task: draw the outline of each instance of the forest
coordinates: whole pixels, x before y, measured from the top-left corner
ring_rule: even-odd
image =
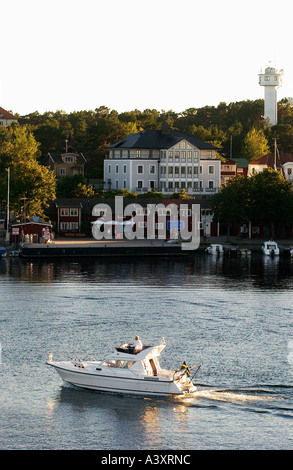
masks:
[[[275,138],[279,149],[287,153],[293,153],[293,107],[286,98],[278,102],[278,125],[272,126],[264,122],[263,114],[264,110],[264,100],[260,99],[253,101],[249,100],[227,104],[223,102],[216,106],[207,106],[200,108],[191,108],[179,113],[172,111],[149,109],[142,111],[136,110],[119,113],[104,106],[91,110],[76,111],[69,113],[61,110],[54,112],[49,111],[41,114],[37,111],[25,116],[19,116],[19,124],[23,125],[32,133],[39,144],[40,163],[48,151],[65,151],[65,140],[69,139],[69,144],[75,151],[83,153],[88,163],[86,167],[86,178],[103,178],[103,161],[105,157],[105,148],[109,145],[124,138],[128,134],[146,129],[160,129],[163,124],[168,124],[171,129],[176,129],[204,141],[211,143],[219,148],[219,157],[230,158],[242,157],[251,160],[259,157],[268,151],[273,150]]]

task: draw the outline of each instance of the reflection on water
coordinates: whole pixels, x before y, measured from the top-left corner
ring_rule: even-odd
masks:
[[[277,257],[273,258],[255,254],[247,257],[240,257],[230,258],[199,254],[184,258],[145,258],[127,259],[122,257],[118,259],[105,259],[101,260],[81,258],[77,260],[26,260],[19,258],[0,259],[0,276],[8,281],[16,278],[21,281],[25,282],[49,284],[57,281],[67,283],[78,281],[82,283],[116,283],[123,284],[127,283],[145,285],[156,285],[159,276],[161,285],[167,286],[184,282],[185,287],[200,283],[204,285],[207,275],[210,283],[224,284],[239,280],[252,287],[259,288],[285,288],[292,282],[293,270],[293,262],[291,258]]]

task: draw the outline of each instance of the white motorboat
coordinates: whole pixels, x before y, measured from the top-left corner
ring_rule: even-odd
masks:
[[[220,244],[212,244],[206,248],[205,252],[209,254],[214,254],[219,255],[217,254],[222,254],[224,250],[223,251],[223,246]]]
[[[264,255],[271,256],[279,256],[280,252],[279,248],[276,242],[272,241],[267,241],[263,243],[262,247],[262,251]]]
[[[46,364],[54,367],[64,381],[81,388],[116,393],[121,393],[152,396],[171,396],[191,394],[197,390],[192,381],[191,373],[184,362],[178,371],[167,370],[160,367],[159,358],[160,354],[166,345],[163,338],[161,344],[156,346],[143,346],[142,350],[138,352],[129,350],[129,345],[125,344],[118,344],[112,354],[108,355],[104,361],[72,359],[69,361],[57,362],[53,361],[53,356],[51,353]],[[199,364],[196,368],[196,373],[200,367]]]

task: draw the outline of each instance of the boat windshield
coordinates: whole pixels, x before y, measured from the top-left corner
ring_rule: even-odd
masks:
[[[102,363],[103,366],[113,367],[120,368],[127,368],[131,367],[134,363],[135,361],[117,360],[108,360]]]

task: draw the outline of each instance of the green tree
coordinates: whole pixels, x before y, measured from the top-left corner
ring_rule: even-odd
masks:
[[[212,209],[214,214],[214,220],[227,224],[229,233],[229,228],[232,222],[240,224],[246,223],[250,221],[258,223],[262,223],[270,227],[272,238],[275,234],[275,224],[281,224],[289,226],[293,223],[293,193],[292,184],[279,172],[275,170],[269,169],[258,173],[248,178],[243,178],[241,175],[231,179],[219,192],[211,198]]]
[[[275,237],[275,224],[291,225],[293,221],[293,193],[291,181],[286,180],[282,173],[276,170],[267,169],[257,173],[248,179],[249,185],[249,212],[248,216],[250,220],[261,222],[269,226],[271,230],[271,236]]]
[[[269,152],[269,147],[267,139],[262,129],[258,130],[253,127],[247,134],[244,140],[242,149],[242,153],[243,157],[247,159],[249,162],[257,159]]]
[[[234,222],[240,224],[242,224],[248,221],[249,213],[249,180],[241,176],[237,176],[230,179],[225,186],[221,187],[220,191],[211,198],[211,205],[214,216],[214,220],[218,221],[227,225],[228,236],[229,236],[231,224]]]
[[[10,207],[12,211],[21,216],[25,213],[26,217],[31,218],[34,216],[44,216],[44,209],[49,206],[48,201],[56,199],[55,188],[56,184],[54,175],[52,171],[46,167],[41,165],[35,160],[28,160],[26,161],[12,162],[10,166],[11,175],[10,182]],[[6,202],[5,194],[1,198]]]
[[[52,171],[38,163],[37,158],[39,155],[39,145],[32,134],[26,127],[14,126],[1,131],[0,138],[0,198],[3,205],[7,203],[7,190],[8,182],[6,169],[10,167],[10,209],[17,215],[21,214],[25,210],[27,216],[31,217],[36,215],[43,216],[44,209],[48,204],[48,200],[55,200],[55,188],[56,184],[55,177]]]

